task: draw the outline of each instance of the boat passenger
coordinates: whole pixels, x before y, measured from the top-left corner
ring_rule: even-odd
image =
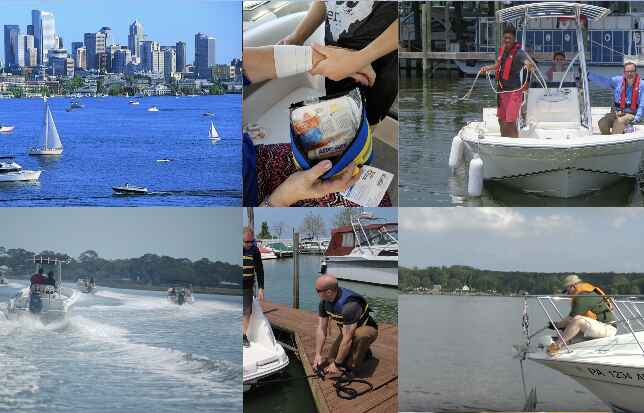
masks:
[[[523,101],[523,95],[524,87],[521,83],[521,79],[520,74],[524,67],[530,72],[534,67],[527,54],[521,47],[520,43],[516,42],[516,31],[514,27],[507,25],[503,32],[503,45],[499,51],[499,56],[497,62],[492,65],[482,67],[481,72],[495,71],[497,86],[499,90],[497,101],[497,116],[499,124],[501,136],[514,138],[518,137],[517,121]]]
[[[53,271],[49,271],[47,275],[47,284],[56,287],[56,282]]]
[[[588,79],[602,86],[613,89],[613,105],[611,111],[599,120],[598,125],[601,133],[605,135],[612,134],[623,134],[627,125],[631,123],[639,123],[642,118],[644,110],[642,103],[642,97],[644,94],[644,83],[640,83],[640,77],[637,71],[636,63],[626,62],[624,65],[624,74],[609,78],[589,72]]]
[[[255,243],[253,229],[249,227],[244,227],[243,232],[243,345],[247,348],[250,344],[247,335],[250,317],[252,313],[253,295],[253,289],[256,277],[258,288],[257,297],[259,301],[264,301],[264,275],[263,266],[261,258],[261,254]]]
[[[313,364],[314,369],[319,368],[328,361],[328,365],[325,371],[332,374],[339,374],[342,367],[353,370],[359,368],[365,360],[371,357],[370,345],[378,338],[378,325],[370,315],[370,310],[366,299],[360,295],[348,289],[339,287],[337,279],[331,275],[327,274],[321,276],[316,280],[315,287],[320,299],[318,314],[318,325],[316,336],[315,358]],[[341,331],[328,352],[326,360],[321,356],[326,338],[329,318],[335,322]]]
[[[48,284],[47,278],[43,275],[44,271],[43,268],[39,268],[37,273],[36,273],[32,275],[30,280],[31,286],[38,285],[44,285]]]
[[[554,77],[555,72],[561,73],[565,72],[566,68],[566,58],[564,52],[555,52],[553,55],[553,63],[551,67],[545,72],[545,76],[547,81],[552,82]]]
[[[586,338],[594,339],[614,336],[617,331],[615,324],[615,318],[612,311],[612,304],[601,289],[587,282],[583,282],[577,275],[573,274],[565,278],[563,292],[573,297],[569,315],[551,327],[555,327],[559,329],[564,329],[562,336],[567,344],[580,333]],[[565,346],[561,340],[557,339],[547,348],[548,354],[554,355]]]

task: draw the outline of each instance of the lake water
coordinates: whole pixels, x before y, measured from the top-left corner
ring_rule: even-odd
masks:
[[[315,411],[315,407],[307,382],[303,380],[294,380],[288,382],[271,384],[251,391],[244,394],[244,411],[250,413],[273,412],[290,412],[295,413]],[[263,261],[265,276],[265,299],[273,302],[292,305],[293,301],[293,258]],[[388,288],[339,280],[340,285],[351,289],[365,296],[373,310],[372,316],[379,322],[398,324],[398,289]],[[319,299],[314,287],[315,280],[319,275],[321,255],[300,255],[300,308],[317,313],[318,309]],[[291,363],[284,375],[279,377],[283,379],[299,377],[305,374],[300,361],[291,356]]]
[[[405,356],[399,358],[399,401],[400,411],[522,411],[524,402],[519,360],[513,358],[514,352],[512,345],[521,343],[524,338],[521,326],[523,299],[508,297],[473,297],[400,295],[400,333],[399,340],[400,354]],[[538,402],[537,411],[610,411],[610,408],[573,380],[553,370],[527,360],[524,364],[528,389],[536,385]],[[546,318],[534,299],[529,301],[530,333],[546,325]]]
[[[240,343],[241,317],[241,298],[195,294],[195,304],[179,307],[168,302],[164,292],[123,290],[100,287],[95,294],[82,294],[74,306],[68,323],[44,325],[34,320],[7,321],[0,313],[0,411],[15,412],[41,411],[56,412],[175,412],[179,411],[221,412],[242,411],[241,367],[242,355]],[[0,287],[0,308],[4,308],[9,297],[16,293],[18,288]]]
[[[400,204],[406,206],[555,206],[644,206],[644,197],[633,180],[624,180],[609,188],[580,198],[566,199],[549,198],[520,192],[500,184],[486,184],[481,198],[468,198],[467,193],[467,171],[465,167],[460,168],[454,176],[450,176],[448,162],[452,139],[467,122],[481,120],[483,107],[496,107],[496,97],[485,78],[479,78],[473,91],[471,100],[458,101],[472,86],[473,78],[439,77],[433,79],[411,76],[401,70],[400,85],[400,173],[399,188]],[[612,99],[612,91],[591,84],[591,101],[594,106],[610,106]]]
[[[43,99],[0,99],[0,124],[14,125],[16,129],[11,134],[0,134],[0,155],[14,155],[23,169],[42,170],[40,180],[34,183],[0,183],[0,203],[5,206],[241,206],[241,95],[224,95],[219,96],[149,97],[143,98],[138,106],[127,105],[131,98],[121,97],[91,98],[79,99],[86,108],[65,112],[71,99],[59,97],[48,100],[64,149],[60,157],[35,157],[27,155],[28,149],[40,143],[43,118]],[[142,186],[161,194],[133,197],[113,196],[111,187],[126,183]],[[208,138],[208,129],[213,120],[222,139],[214,144]],[[157,105],[160,112],[146,112],[151,105]],[[206,112],[214,112],[214,117],[202,116]],[[170,159],[172,162],[156,162],[161,159]]]

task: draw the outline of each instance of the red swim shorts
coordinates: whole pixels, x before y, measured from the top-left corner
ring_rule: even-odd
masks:
[[[514,91],[516,92],[503,93],[499,94],[499,104],[497,110],[497,117],[503,122],[510,123],[514,123],[518,118],[519,113],[521,106],[523,98],[523,91]]]

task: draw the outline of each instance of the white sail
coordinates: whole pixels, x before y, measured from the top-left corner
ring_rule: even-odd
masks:
[[[210,139],[214,139],[219,138],[219,135],[215,127],[213,122],[211,122],[211,126],[209,132],[209,137]]]
[[[46,124],[47,128],[47,133],[45,137],[45,141],[43,146],[46,148],[62,148],[62,143],[59,136],[53,117],[50,110],[47,105],[47,120]],[[49,146],[46,145],[49,143]]]

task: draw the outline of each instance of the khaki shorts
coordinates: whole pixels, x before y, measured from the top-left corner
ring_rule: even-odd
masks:
[[[584,325],[581,330],[586,338],[596,338],[611,337],[616,334],[617,330],[614,326],[600,322],[596,320],[586,317],[581,317],[584,321]]]

